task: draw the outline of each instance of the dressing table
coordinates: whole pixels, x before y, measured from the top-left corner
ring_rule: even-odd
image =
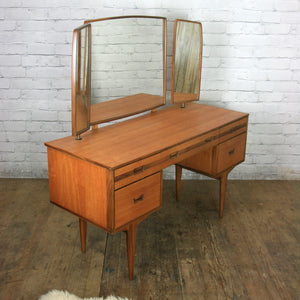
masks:
[[[47,142],[50,201],[79,217],[81,244],[82,251],[85,252],[86,246],[87,222],[92,223],[110,233],[126,231],[129,278],[134,279],[134,264],[136,233],[138,224],[162,206],[162,169],[176,164],[176,184],[177,197],[179,201],[182,168],[196,171],[220,180],[220,202],[219,215],[223,214],[227,177],[232,168],[244,160],[245,154],[248,114],[193,102],[199,99],[202,55],[202,28],[200,23],[176,19],[174,33],[171,107],[157,109],[165,104],[166,94],[166,19],[159,17],[130,16],[86,21],[84,25],[74,30],[73,41],[72,72],[72,136]],[[106,64],[97,66],[97,55],[105,62],[121,49],[126,52],[127,64],[131,71],[123,74],[120,70],[111,75],[108,70],[115,71],[115,63],[107,67],[107,73],[99,74]],[[115,75],[124,78],[124,86],[131,86],[130,92],[124,90],[115,98]],[[126,81],[131,75],[137,76],[133,81],[143,82],[148,78],[146,90],[138,84],[133,94],[132,80]],[[93,35],[97,32],[102,34],[108,30],[110,35],[101,44]],[[112,86],[112,90],[101,93],[106,86],[94,78],[98,76]],[[139,58],[143,63],[129,62],[135,55],[135,51],[145,51]],[[129,116],[134,116],[106,126],[97,125]],[[149,71],[142,75],[140,70],[134,70],[133,65],[142,66]],[[137,42],[126,45],[126,40],[135,41],[142,37],[142,43]],[[93,102],[97,95],[101,99],[107,97],[108,101],[99,101]],[[150,78],[153,73],[160,79],[156,82]],[[118,61],[124,54],[113,57]],[[143,39],[146,31],[150,38]],[[155,92],[151,94],[151,86]]]

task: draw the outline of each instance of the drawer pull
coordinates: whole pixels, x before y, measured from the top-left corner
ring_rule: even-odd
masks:
[[[170,154],[169,158],[170,156],[170,159],[173,159],[179,156],[177,155],[179,154],[178,151],[177,152]]]
[[[144,171],[144,166],[140,166],[142,167],[135,168],[133,171],[134,174],[136,174]]]
[[[210,142],[215,138],[211,137],[206,139],[205,140],[206,143]]]
[[[134,204],[135,204],[144,200],[144,194],[141,195],[137,198],[132,199],[134,200]]]
[[[229,155],[233,155],[235,153],[235,149],[231,149],[233,150],[229,151]]]

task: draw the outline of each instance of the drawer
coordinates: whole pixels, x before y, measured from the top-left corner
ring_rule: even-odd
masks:
[[[160,152],[149,157],[127,165],[122,167],[115,170],[115,191],[122,187],[150,175],[163,169],[169,166],[177,163],[188,157],[208,148],[218,143],[218,136],[219,130],[218,129],[208,133],[195,138]]]
[[[216,173],[219,173],[243,161],[245,157],[246,137],[246,133],[242,134],[224,142],[218,145],[217,149],[216,158]]]
[[[153,211],[161,207],[162,187],[162,171],[154,174],[139,181],[133,183],[116,191],[115,192],[115,227],[117,228],[139,217],[144,215],[149,212]]]
[[[248,116],[239,120],[227,125],[222,127],[220,130],[219,137],[219,143],[221,143],[234,137],[246,132],[247,130],[248,120]]]

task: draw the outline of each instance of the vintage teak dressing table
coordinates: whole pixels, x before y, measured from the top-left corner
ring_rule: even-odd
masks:
[[[162,204],[162,170],[171,165],[176,164],[176,181],[177,199],[179,200],[182,167],[202,173],[220,180],[220,200],[219,215],[223,214],[227,177],[232,168],[244,160],[245,154],[248,114],[192,102],[199,99],[202,55],[202,28],[200,23],[176,19],[174,31],[172,84],[171,101],[173,105],[162,109],[156,109],[165,104],[166,94],[166,19],[159,17],[129,16],[86,21],[84,25],[74,30],[73,41],[72,72],[72,136],[46,143],[48,150],[48,158],[50,201],[78,216],[80,225],[81,247],[85,253],[86,245],[87,221],[94,224],[110,233],[125,231],[127,235],[127,246],[129,278],[133,280],[136,233],[138,224],[148,216],[159,209]],[[98,124],[134,115],[150,110],[150,112],[98,128]],[[125,65],[120,66],[123,58]]]

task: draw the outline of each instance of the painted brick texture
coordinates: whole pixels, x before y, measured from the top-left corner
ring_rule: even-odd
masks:
[[[0,8],[0,177],[47,177],[47,157],[44,142],[66,136],[71,134],[71,92],[70,87],[72,30],[83,24],[83,20],[120,15],[153,15],[168,17],[168,102],[170,101],[172,40],[174,22],[176,18],[190,19],[202,22],[204,38],[203,65],[200,102],[250,113],[246,161],[231,172],[230,179],[300,179],[300,3],[296,0],[242,0],[215,1],[181,0],[132,0],[126,1],[112,0],[1,0]],[[170,167],[165,172],[165,178],[174,178],[174,168]],[[200,176],[186,171],[183,178],[203,178]]]

